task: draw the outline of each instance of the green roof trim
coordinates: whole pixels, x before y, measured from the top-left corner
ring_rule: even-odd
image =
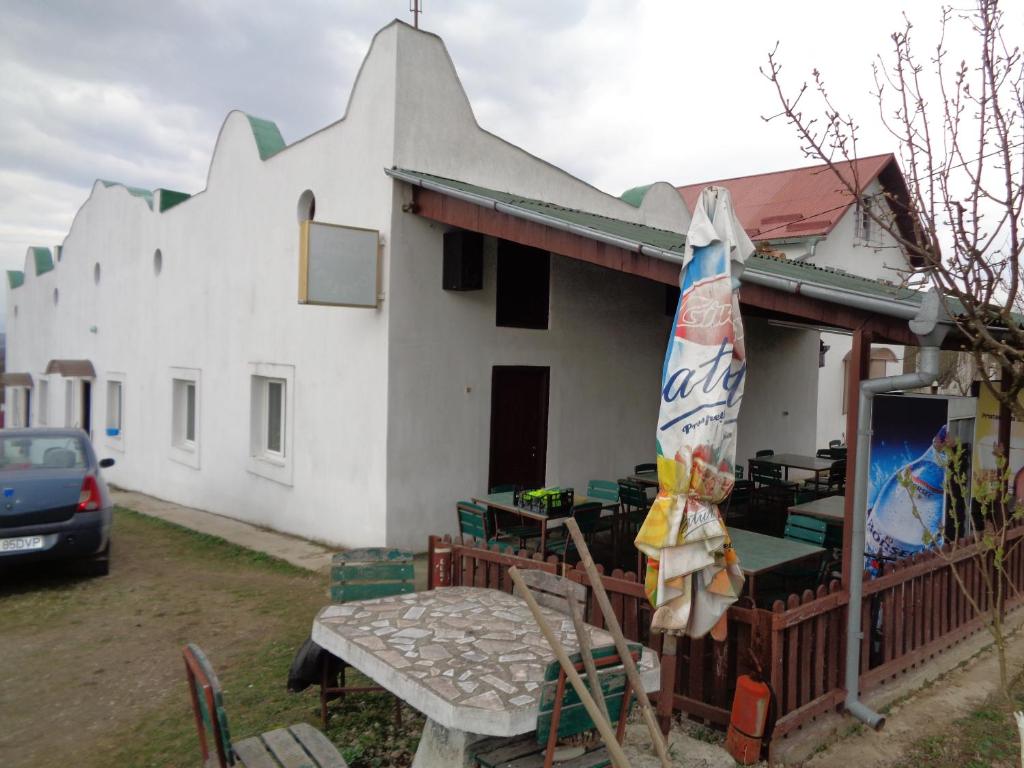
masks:
[[[684,252],[685,235],[560,206],[433,175],[396,168],[394,172],[487,199],[543,214],[549,217],[581,225],[600,233],[613,235],[636,243],[650,246],[682,256]],[[858,276],[839,270],[819,267],[812,264],[754,254],[746,261],[746,270],[833,288],[842,289],[887,300],[921,303],[925,293],[892,284]],[[951,303],[949,310],[954,313],[957,304]]]
[[[39,276],[54,269],[54,263],[50,249],[46,247],[29,247],[32,253],[36,275]]]
[[[634,207],[640,207],[646,194],[653,184],[648,184],[642,186],[634,187],[621,194],[620,199]]]
[[[25,279],[23,270],[7,270],[7,277],[9,288],[14,289],[23,285]]]
[[[159,190],[159,212],[162,213],[190,198],[191,194],[172,190],[161,188]]]
[[[119,182],[101,179],[97,180],[107,188],[118,187],[123,187],[128,193],[145,201],[149,208],[153,209],[153,195],[152,191],[126,185]]]
[[[261,160],[266,160],[285,148],[285,143],[279,130],[274,122],[246,114],[254,135]]]
[[[418,178],[451,188],[514,206],[603,233],[677,253],[682,257],[685,243],[685,234],[669,231],[541,201],[424,173],[402,169],[394,169],[403,174]]]

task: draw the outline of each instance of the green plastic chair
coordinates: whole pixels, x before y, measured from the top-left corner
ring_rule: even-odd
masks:
[[[614,481],[602,480],[591,480],[588,482],[586,495],[588,499],[596,499],[608,502],[619,502],[619,496],[618,483]]]
[[[375,599],[414,592],[414,565],[412,552],[391,548],[373,547],[340,551],[332,557],[330,576],[330,593],[332,602],[339,603]],[[347,692],[374,692],[387,690],[379,686],[350,687],[345,684],[345,670],[349,665],[343,660],[334,658],[325,652],[322,659],[320,688],[321,724],[326,728],[329,715],[328,702],[343,698]],[[395,697],[395,723],[401,724],[401,700]]]
[[[526,736],[487,739],[473,746],[474,759],[481,768],[552,768],[557,742],[592,730],[596,727],[558,662],[548,664],[542,686],[536,733]],[[616,740],[622,744],[627,719],[635,696],[614,645],[593,648],[592,654],[611,723],[617,723]],[[611,765],[610,755],[603,745],[563,764],[575,768],[600,768]],[[591,690],[580,654],[570,655],[570,661]],[[634,662],[639,663],[642,647],[631,642],[628,647]],[[560,699],[557,692],[561,688],[564,692]]]

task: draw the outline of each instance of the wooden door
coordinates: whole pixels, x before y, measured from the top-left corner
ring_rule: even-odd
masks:
[[[550,371],[548,367],[508,366],[494,366],[492,376],[489,488],[497,485],[514,484],[529,488],[542,487],[545,483],[548,406]]]

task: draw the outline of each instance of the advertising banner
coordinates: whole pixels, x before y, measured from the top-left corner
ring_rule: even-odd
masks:
[[[981,481],[997,482],[999,474],[994,449],[998,441],[999,403],[992,391],[983,383],[978,394],[978,403],[976,427],[976,439],[974,447],[973,464]],[[1011,491],[1018,500],[1024,499],[1024,423],[1017,421],[1011,421],[1010,449],[1008,459],[1011,482]],[[1020,399],[1024,403],[1024,393]]]
[[[929,541],[941,541],[945,517],[944,462],[941,453],[947,442],[948,400],[940,398],[893,395],[878,395],[874,401],[869,476],[866,553],[887,559],[901,559],[924,549]],[[875,570],[869,562],[869,570]]]

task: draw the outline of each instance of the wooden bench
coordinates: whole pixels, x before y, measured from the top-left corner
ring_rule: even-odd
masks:
[[[558,661],[548,665],[542,687],[536,733],[520,737],[487,739],[473,746],[474,758],[479,768],[551,768],[554,763],[555,751],[558,740],[580,735],[596,728]],[[592,653],[600,681],[601,692],[606,704],[610,722],[617,722],[617,740],[622,742],[633,693],[615,646],[594,648]],[[611,765],[611,758],[604,745],[557,764],[561,768],[600,768]],[[591,691],[581,657],[579,653],[569,657]],[[642,649],[639,644],[628,644],[635,662],[639,661]]]
[[[235,743],[231,741],[229,726],[220,683],[203,651],[196,644],[189,644],[183,650],[190,695],[203,759],[203,766],[221,768],[239,765],[248,768],[348,768],[347,764],[334,746],[320,731],[305,723],[277,729]]]

